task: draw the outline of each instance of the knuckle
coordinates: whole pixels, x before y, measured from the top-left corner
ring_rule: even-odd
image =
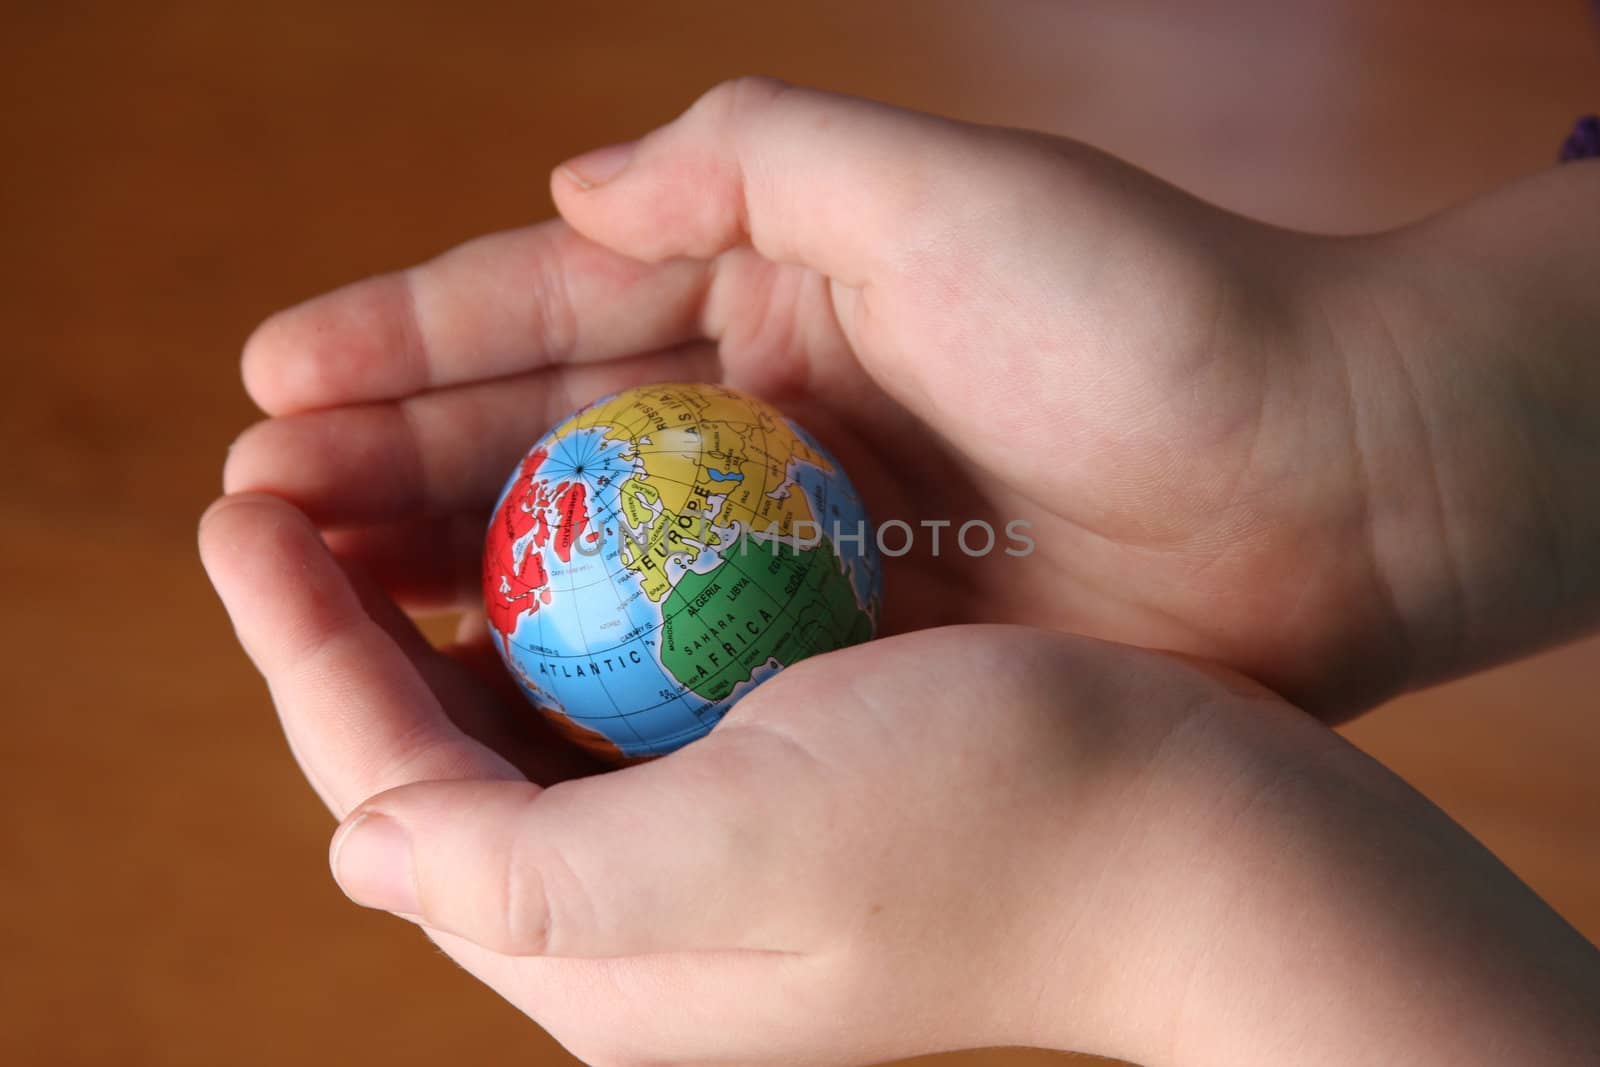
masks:
[[[546,954],[550,948],[552,925],[544,878],[536,857],[531,857],[514,848],[507,853],[500,888],[501,916],[501,943],[491,947],[506,954],[533,956]]]
[[[580,323],[573,304],[569,283],[570,267],[564,247],[547,242],[536,242],[521,264],[528,295],[525,324],[540,365],[565,364],[576,350]]]
[[[552,844],[549,797],[563,788],[555,785],[534,797],[528,814],[503,852],[505,864],[499,887],[499,934],[503,942],[495,947],[508,954],[530,956],[582,954],[581,932],[593,920],[593,911],[584,885],[558,846]]]
[[[785,83],[768,77],[748,76],[719,83],[701,96],[662,142],[680,146],[680,152],[663,154],[676,179],[703,191],[702,195],[684,203],[663,205],[662,209],[681,232],[690,235],[685,247],[675,247],[673,251],[706,260],[732,247],[752,241],[752,203],[759,207],[770,200],[772,178],[763,161],[769,139],[760,136],[780,99],[793,90]]]
[[[766,106],[789,90],[792,86],[778,79],[761,75],[745,75],[721,82],[703,94],[696,104],[695,109],[715,112],[721,114],[736,114]]]

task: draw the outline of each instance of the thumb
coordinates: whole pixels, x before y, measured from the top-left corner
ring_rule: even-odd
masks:
[[[1038,135],[966,124],[849,97],[791,87],[768,78],[747,78],[718,85],[679,118],[635,143],[600,149],[561,166],[552,178],[552,191],[562,215],[583,234],[628,256],[649,260],[686,256],[705,259],[747,241],[768,259],[805,265],[853,287],[880,280],[905,267],[904,257],[936,252],[956,262],[969,256],[974,242],[1017,241],[1039,228],[1041,213],[1091,216],[1087,204],[1075,203],[1062,180],[1081,182],[1085,164],[1135,173],[1077,144]]]
[[[603,957],[698,949],[797,949],[794,930],[776,929],[774,918],[794,912],[773,899],[788,892],[775,873],[792,865],[799,842],[776,825],[764,817],[765,804],[745,791],[735,798],[710,774],[675,772],[690,762],[670,759],[542,789],[526,782],[452,780],[415,783],[387,791],[360,805],[335,832],[329,864],[342,889],[358,904],[394,912],[505,955]]]

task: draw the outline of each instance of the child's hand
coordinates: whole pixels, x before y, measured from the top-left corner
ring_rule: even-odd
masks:
[[[1557,349],[1539,323],[1580,321],[1593,293],[1552,273],[1564,246],[1589,247],[1572,189],[1515,194],[1454,222],[1378,241],[1335,242],[1277,231],[1222,213],[1076,142],[954,123],[759,80],[725,85],[637,146],[578,159],[553,180],[567,222],[483,239],[406,273],[364,282],[271,319],[246,350],[246,384],[273,419],[240,440],[226,469],[228,491],[267,489],[299,503],[323,526],[367,525],[332,540],[406,603],[475,598],[483,517],[516,457],[567,408],[623,386],[659,379],[719,379],[780,401],[837,450],[879,520],[1027,521],[1036,553],[968,559],[945,528],[937,559],[925,528],[912,555],[889,563],[887,606],[891,631],[959,621],[1022,621],[1219,659],[1320,712],[1349,712],[1394,691],[1560,637],[1594,619],[1600,580],[1581,547],[1600,532],[1600,505],[1573,505],[1600,450],[1595,385],[1575,380],[1593,360],[1530,366],[1527,354]],[[1508,231],[1523,243],[1493,255],[1459,248]],[[1521,285],[1539,322],[1519,321],[1512,291]],[[1547,404],[1577,405],[1567,417],[1545,417]],[[1494,224],[1494,210],[1514,216],[1515,231]]]
[[[246,647],[267,678],[297,758],[343,824],[331,847],[334,872],[354,899],[419,920],[445,951],[593,1064],[858,1063],[942,1049],[1011,1042],[1103,1052],[1150,1064],[1581,1063],[1595,1037],[1596,955],[1460,829],[1329,731],[1251,685],[1162,655],[1017,627],[952,627],[891,638],[805,661],[757,688],[708,737],[659,761],[541,789],[514,769],[524,755],[512,739],[493,750],[463,731],[522,717],[423,640],[380,594],[360,598],[305,518],[273,497],[241,497],[214,507],[202,525],[201,552]]]

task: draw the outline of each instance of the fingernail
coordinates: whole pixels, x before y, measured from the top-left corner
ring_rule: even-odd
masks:
[[[331,867],[335,878],[343,891],[355,902],[366,907],[409,915],[420,914],[420,909],[412,867],[411,845],[404,829],[391,818],[375,812],[363,814],[346,829],[333,846]]]
[[[575,158],[561,165],[560,169],[582,189],[589,190],[614,179],[627,165],[633,156],[637,145],[637,140],[599,148]]]

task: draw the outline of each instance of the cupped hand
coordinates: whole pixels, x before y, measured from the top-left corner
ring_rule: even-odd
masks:
[[[871,643],[791,667],[746,697],[708,737],[654,762],[587,777],[555,747],[485,729],[484,724],[532,720],[516,690],[494,691],[466,666],[430,646],[380,591],[355,585],[303,515],[276,498],[248,494],[221,500],[201,522],[201,554],[246,649],[268,681],[292,748],[312,785],[343,824],[331,845],[334,872],[352,898],[421,922],[443,949],[589,1062],[859,1062],[970,1045],[1037,1040],[1037,1001],[1048,985],[1046,957],[1098,939],[1104,917],[1076,933],[1073,922],[1113,903],[1143,862],[1107,863],[1128,822],[1115,807],[1159,742],[1232,690],[1158,656],[1014,627],[950,627]],[[1110,1040],[1109,968],[1090,961],[1076,968],[1086,984],[1060,990],[1082,1006],[1081,1044]],[[1144,703],[1150,708],[1124,720],[1112,708]]]
[[[418,922],[445,951],[591,1064],[856,1064],[955,1048],[1011,1043],[1098,1052],[1148,1064],[1592,1062],[1600,956],[1457,826],[1321,725],[1244,679],[1173,657],[1025,627],[965,626],[921,630],[802,661],[751,692],[707,737],[654,762],[587,777],[554,746],[498,728],[532,720],[514,689],[498,690],[425,640],[382,592],[353,582],[303,515],[275,497],[248,495],[224,499],[202,521],[201,553],[246,649],[266,677],[300,765],[341,823],[330,848],[334,873],[352,899]]]
[[[352,898],[420,922],[445,951],[591,1063],[862,1062],[981,1044],[1049,1043],[1131,1053],[1161,1026],[1127,1027],[1145,994],[1122,979],[1110,946],[1119,936],[1156,937],[1174,918],[1152,902],[1165,864],[1208,852],[1184,792],[1196,776],[1179,767],[1213,746],[1206,738],[1218,708],[1255,705],[1295,719],[1274,700],[1154,654],[1015,627],[949,627],[873,642],[791,667],[752,693],[706,738],[658,761],[594,776],[549,762],[561,750],[482,729],[517,717],[522,697],[485,686],[471,670],[429,646],[389,600],[352,582],[304,517],[277,498],[249,495],[224,499],[202,521],[201,553],[247,650],[268,681],[291,744],[308,778],[343,824],[332,842],[333,871]],[[1224,790],[1249,780],[1232,765],[1207,772]],[[1177,808],[1191,813],[1162,827],[1148,813]]]
[[[407,604],[473,604],[486,510],[520,454],[570,408],[621,387],[664,379],[721,381],[774,400],[831,446],[862,490],[875,518],[911,527],[912,551],[887,562],[886,623],[891,632],[957,622],[1027,622],[1221,661],[1326,714],[1353,711],[1407,682],[1407,620],[1368,497],[1370,478],[1351,398],[1382,376],[1353,365],[1307,292],[1332,254],[1327,243],[1270,229],[1220,212],[1084,146],[1034,134],[970,126],[755,79],[717,88],[679,119],[636,143],[578,158],[552,179],[564,221],[477,240],[418,268],[356,284],[271,318],[246,347],[245,382],[271,418],[238,441],[226,468],[226,489],[273,491],[306,509],[340,551]],[[972,557],[956,541],[959,526],[977,520],[997,533],[992,549]],[[1425,545],[1437,517],[1421,507],[1398,537]],[[897,528],[884,541],[897,552],[906,538]],[[1388,480],[1429,473],[1385,469]],[[988,543],[975,526],[966,547]]]

